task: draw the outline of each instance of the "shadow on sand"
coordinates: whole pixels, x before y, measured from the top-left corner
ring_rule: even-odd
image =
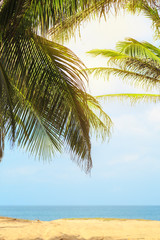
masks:
[[[63,236],[56,237],[48,239],[49,240],[85,240],[87,239],[76,236],[63,235]],[[122,238],[124,239],[119,239],[111,237],[94,237],[86,240],[128,240],[130,239],[126,239]],[[16,240],[45,240],[44,238],[40,238],[28,239],[24,238],[20,238]]]

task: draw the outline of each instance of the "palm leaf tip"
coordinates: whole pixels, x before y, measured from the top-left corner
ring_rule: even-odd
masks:
[[[101,138],[103,142],[106,138],[110,139],[113,128],[113,123],[110,117],[104,112],[99,103],[96,99],[89,95],[88,96],[89,116],[91,131],[91,135],[92,133],[93,132],[96,137],[97,138]]]

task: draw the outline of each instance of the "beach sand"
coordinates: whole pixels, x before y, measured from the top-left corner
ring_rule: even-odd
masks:
[[[0,240],[85,240],[83,239],[92,240],[141,240],[154,240],[160,240],[160,221],[131,220],[105,219],[74,219],[70,220],[68,219],[56,220],[48,222],[40,221],[32,221],[1,217],[0,218]]]

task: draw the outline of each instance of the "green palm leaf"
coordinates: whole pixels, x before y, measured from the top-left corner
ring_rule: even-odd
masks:
[[[125,70],[116,68],[110,68],[100,67],[98,68],[92,68],[88,69],[88,72],[94,74],[94,76],[99,77],[103,77],[108,79],[109,80],[111,75],[113,75],[123,80],[127,83],[136,87],[140,87],[146,90],[151,90],[154,88],[159,88],[160,84],[160,80],[159,80],[156,78],[152,77],[132,71]]]
[[[135,86],[141,87],[146,90],[150,90],[153,88],[159,90],[160,86],[160,49],[147,42],[139,42],[134,39],[130,39],[122,42],[118,42],[116,47],[116,51],[104,49],[97,49],[87,52],[95,56],[101,55],[107,58],[107,63],[109,67],[105,67],[91,68],[86,70],[91,74],[93,74],[97,77],[104,77],[108,79],[112,76],[116,76],[121,79],[126,80],[126,82]],[[108,94],[97,96],[96,97],[97,100],[105,101],[108,100],[108,101],[117,99],[123,102],[124,101],[129,100],[132,105],[136,103],[144,102],[145,103],[151,102],[155,103],[159,103],[160,99],[160,94],[139,94],[121,93],[119,94]]]
[[[105,49],[97,49],[87,52],[95,56],[101,55],[107,58],[107,64],[111,67],[105,67],[91,68],[86,71],[100,77],[102,76],[108,79],[110,75],[114,75],[126,81],[126,82],[135,86],[139,86],[146,90],[149,90],[155,88],[159,89],[160,79],[160,60],[159,56],[160,50],[151,44],[147,42],[139,42],[133,39],[129,39],[122,42],[118,42],[117,47],[117,51],[109,50]]]
[[[129,100],[132,105],[138,103],[159,103],[160,101],[160,95],[158,94],[137,94],[133,93],[135,94],[129,93],[121,93],[117,94],[108,94],[96,96],[97,101],[98,100],[107,101],[111,101],[117,99],[119,101],[123,102],[127,100]]]
[[[28,39],[21,38],[19,40],[8,42],[3,46],[2,53],[3,62],[5,69],[13,79],[12,83],[23,96],[25,100],[30,102],[30,104],[36,113],[41,113],[38,123],[34,120],[37,115],[32,116],[30,112],[26,109],[20,113],[19,117],[25,126],[25,130],[28,129],[28,135],[31,137],[22,137],[21,131],[19,131],[20,136],[17,136],[22,145],[28,145],[33,147],[26,147],[32,152],[34,152],[40,156],[46,145],[46,139],[41,137],[44,132],[44,124],[45,126],[45,132],[47,129],[47,121],[50,127],[58,137],[62,136],[70,147],[74,155],[81,159],[87,159],[88,162],[91,162],[90,149],[89,124],[86,113],[88,108],[83,89],[84,89],[78,68],[81,64],[77,58],[78,65],[77,67],[75,59],[70,58],[71,54],[69,50],[65,49],[58,49],[58,44],[53,50],[53,43],[50,55],[46,54],[43,43],[39,41],[34,42],[34,38]],[[52,147],[56,146],[53,140],[52,142]],[[36,129],[42,129],[43,126],[43,131],[40,132]],[[10,43],[12,46],[8,49]],[[61,61],[62,56],[64,62]]]
[[[125,40],[127,41],[118,42],[116,46],[116,50],[121,53],[129,56],[141,58],[145,58],[150,59],[158,63],[159,65],[160,61],[160,50],[151,44],[147,42],[143,42],[141,43],[134,39],[130,38],[129,38]]]
[[[154,1],[150,0],[132,1],[128,3],[128,1],[126,0],[115,0],[117,1],[109,0],[110,1],[102,0],[98,0],[94,1],[90,0],[81,1],[73,0],[67,2],[61,1],[62,4],[55,7],[53,3],[52,7],[52,11],[50,6],[46,4],[47,9],[46,10],[41,8],[42,13],[44,14],[38,14],[45,17],[46,12],[54,12],[55,16],[51,16],[54,20],[51,25],[52,25],[50,29],[49,30],[49,34],[50,34],[59,39],[67,40],[70,36],[74,35],[75,31],[80,25],[83,21],[87,22],[89,20],[93,19],[95,16],[101,18],[102,15],[106,18],[107,13],[108,14],[109,10],[114,10],[115,15],[117,14],[120,9],[126,10],[128,5],[129,4],[130,4],[130,8],[128,9],[132,12],[135,12],[136,8],[141,9],[145,3],[149,6],[151,6]],[[47,18],[47,16],[43,22],[45,23]],[[38,12],[40,10],[37,10],[37,14]],[[61,15],[62,13],[63,11],[63,15]],[[58,16],[56,15],[58,12]],[[49,22],[48,20],[48,24],[49,26]],[[50,2],[49,0],[47,1]]]
[[[159,33],[160,33],[159,31],[160,23],[159,6],[159,2],[156,4],[157,1],[143,1],[141,5],[139,6],[137,6],[138,11],[141,11],[145,16],[151,20],[152,20],[153,26],[155,28],[156,32],[155,32],[157,37],[159,38]]]

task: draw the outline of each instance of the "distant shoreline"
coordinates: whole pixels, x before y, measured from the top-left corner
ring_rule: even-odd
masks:
[[[28,240],[38,239],[49,240],[86,240],[105,240],[107,239],[112,240],[123,239],[127,240],[132,239],[155,239],[155,240],[160,238],[160,221],[151,220],[147,220],[119,219],[102,218],[96,219],[63,219],[50,221],[30,220],[19,219],[6,217],[1,216],[0,219],[0,239],[7,240],[27,239]]]
[[[133,219],[117,218],[100,218],[102,217],[96,218],[67,218],[57,219],[55,220],[55,219],[47,221],[45,221],[37,219],[32,220],[28,219],[18,218],[3,216],[0,216],[0,219],[4,219],[15,220],[24,221],[22,220],[27,221],[36,221],[47,222],[62,220],[93,220],[112,221],[112,220],[127,221],[131,220],[132,222],[132,220],[141,221],[156,221],[160,222],[160,219],[159,221],[157,220],[141,219]]]
[[[72,221],[75,220],[93,220],[108,221],[118,221],[116,220],[121,221],[155,221],[160,222],[160,220],[156,220],[144,219],[134,219],[118,218],[100,218],[102,217],[96,218],[66,218],[56,219],[45,221],[39,219],[35,219],[33,220],[29,219],[17,218],[4,216],[0,216],[0,220],[7,219],[11,221],[16,221],[14,220],[21,221],[26,221],[31,222],[35,221],[44,222],[49,222],[63,220],[61,221],[66,220]]]
[[[69,218],[75,219],[79,218],[84,219],[89,218],[94,218],[99,219],[97,218],[120,219],[140,219],[155,220],[160,221],[160,206],[4,206],[0,206],[0,216],[5,216],[13,218],[22,219],[26,219],[31,220],[38,219],[42,221],[49,221],[61,219],[71,219]]]

